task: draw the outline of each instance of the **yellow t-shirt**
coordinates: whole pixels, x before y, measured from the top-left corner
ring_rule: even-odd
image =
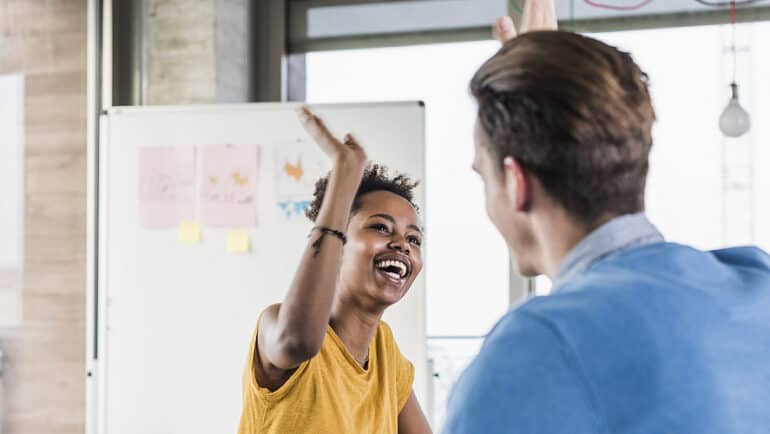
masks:
[[[254,368],[254,354],[257,332],[253,335],[243,380],[243,407],[238,434],[287,434],[302,433],[325,434],[396,434],[398,430],[397,418],[411,393],[415,367],[400,353],[388,324],[381,321],[369,347],[369,361],[366,371],[357,363],[332,328],[328,326],[320,352],[313,358],[302,363],[287,381],[279,389],[272,391],[257,384]]]

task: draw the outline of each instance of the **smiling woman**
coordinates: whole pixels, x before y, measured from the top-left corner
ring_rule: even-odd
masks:
[[[406,229],[406,243],[419,249],[422,244],[422,230],[419,223],[418,207],[413,200],[413,190],[419,184],[405,175],[389,176],[387,168],[373,163],[365,170],[351,209],[351,224],[348,229],[354,228],[354,221],[363,224],[365,230],[384,237],[389,235],[402,218],[413,221]],[[386,252],[375,257],[373,265],[377,271],[398,282],[408,278],[414,279],[422,267],[422,264],[413,264],[408,254],[401,252]],[[307,211],[307,215],[313,222],[317,218],[326,193],[329,177],[318,179],[313,203]],[[395,216],[385,212],[370,215],[366,217],[366,212],[361,212],[363,207],[376,208],[369,206],[371,202],[380,205],[392,204],[382,208],[402,211],[406,216]],[[364,219],[353,219],[360,214],[364,215]]]
[[[306,129],[334,164],[331,173],[316,183],[315,199],[306,214],[315,224],[293,282],[283,302],[269,307],[262,313],[252,340],[243,385],[243,407],[239,434],[312,432],[325,433],[359,432],[391,434],[430,433],[430,429],[412,390],[414,367],[401,353],[390,329],[381,319],[386,309],[403,298],[422,269],[422,231],[417,208],[413,201],[414,182],[403,174],[391,178],[383,166],[367,164],[366,152],[350,134],[342,142],[331,135],[322,121],[308,110],[302,109],[300,117]]]

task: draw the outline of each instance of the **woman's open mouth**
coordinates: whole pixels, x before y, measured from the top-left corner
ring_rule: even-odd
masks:
[[[410,273],[410,266],[408,261],[394,256],[384,257],[375,261],[375,268],[388,279],[398,283],[402,282]]]

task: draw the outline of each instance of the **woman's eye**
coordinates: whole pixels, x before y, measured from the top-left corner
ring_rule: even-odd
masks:
[[[388,232],[388,228],[386,225],[382,224],[375,224],[371,226],[371,228],[377,230],[377,231],[386,233]]]
[[[421,246],[422,244],[422,240],[416,237],[409,237],[408,239],[409,243],[410,243],[417,246]]]

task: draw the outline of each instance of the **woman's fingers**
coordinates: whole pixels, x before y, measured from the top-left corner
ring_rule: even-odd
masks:
[[[328,156],[332,159],[356,163],[356,166],[366,163],[366,154],[364,150],[357,140],[350,134],[346,134],[341,143],[328,129],[322,119],[314,114],[309,108],[303,106],[298,111],[298,115],[306,131]]]
[[[367,163],[367,155],[365,150],[359,143],[355,137],[350,134],[346,134],[344,140],[344,144],[347,149],[346,154],[351,161],[362,167]]]
[[[325,152],[331,156],[337,155],[341,150],[342,144],[332,134],[321,119],[310,111],[307,107],[303,106],[298,111],[298,115],[305,130],[311,137],[322,149]]]
[[[526,0],[518,33],[515,27],[513,21],[510,16],[502,16],[498,18],[493,26],[493,36],[502,43],[504,43],[514,38],[520,33],[539,30],[557,30],[557,19],[555,11],[555,0]]]
[[[349,133],[345,135],[345,137],[344,144],[349,148],[353,150],[362,150],[362,148],[358,141]]]
[[[515,38],[517,34],[514,24],[510,16],[502,16],[498,17],[493,27],[493,33],[494,37],[502,43],[504,43],[511,39]]]

